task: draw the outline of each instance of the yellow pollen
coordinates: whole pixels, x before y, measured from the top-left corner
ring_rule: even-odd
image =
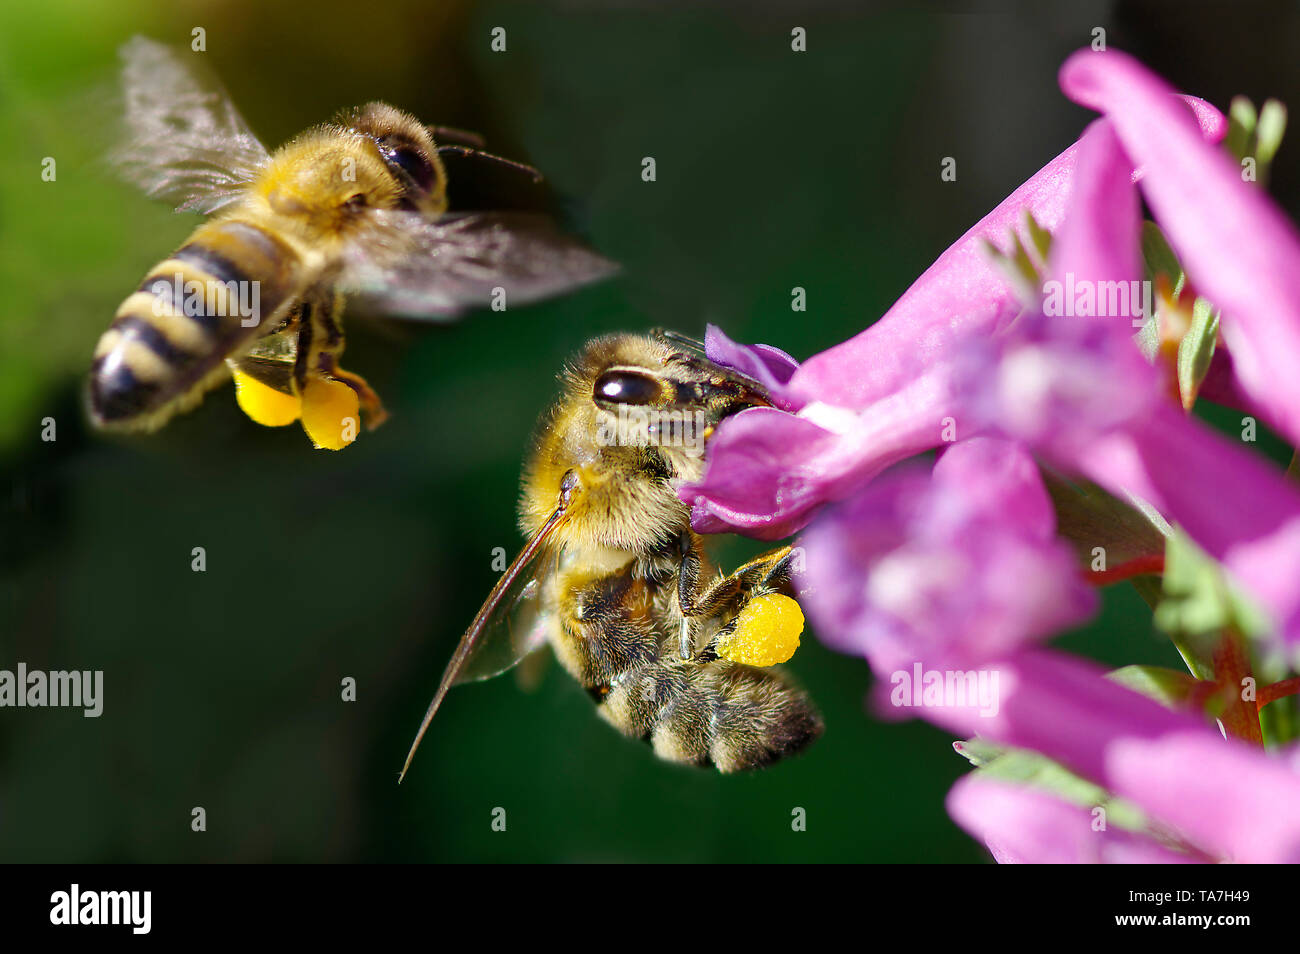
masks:
[[[307,434],[317,448],[340,450],[356,439],[360,424],[359,399],[355,391],[344,383],[313,374],[308,380],[302,397],[302,423]]]
[[[734,662],[761,667],[771,666],[788,661],[798,648],[804,624],[804,617],[800,605],[793,599],[777,592],[757,597],[744,606],[738,617],[733,631],[718,639],[716,647],[719,655]]]
[[[296,396],[283,393],[236,369],[233,373],[238,405],[245,414],[256,423],[270,427],[285,426],[297,420],[301,413],[303,402]]]

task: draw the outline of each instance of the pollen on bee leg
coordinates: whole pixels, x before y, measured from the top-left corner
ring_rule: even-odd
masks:
[[[738,616],[733,630],[717,639],[716,648],[719,655],[734,662],[761,667],[771,666],[788,661],[798,648],[804,624],[804,616],[798,602],[784,594],[771,593],[757,597],[746,604]]]
[[[356,392],[345,383],[318,375],[311,375],[303,391],[302,406],[302,422],[304,430],[317,448],[336,450],[341,449],[355,440],[358,431],[360,403]]]
[[[238,370],[233,370],[232,375],[235,383],[237,403],[243,412],[253,421],[264,426],[272,427],[285,426],[297,420],[302,412],[302,400],[297,396],[283,393]]]

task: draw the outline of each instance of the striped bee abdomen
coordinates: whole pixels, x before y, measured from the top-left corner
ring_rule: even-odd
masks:
[[[786,680],[779,671],[756,668],[722,660],[699,662],[665,659],[630,670],[597,695],[600,715],[626,735],[647,739],[659,758],[693,765],[712,766],[725,773],[761,768],[803,750],[823,733],[822,718],[803,691]]]
[[[742,665],[710,655],[686,661],[678,656],[675,626],[664,611],[667,591],[621,570],[612,574],[561,583],[570,596],[558,603],[569,611],[557,613],[550,639],[558,660],[585,687],[596,702],[601,716],[625,735],[649,741],[656,755],[667,760],[733,772],[759,768],[799,752],[821,735],[824,723],[808,696],[778,670]]]
[[[294,296],[299,258],[291,248],[260,227],[236,220],[218,220],[199,227],[184,246],[150,271],[136,291],[125,300],[96,348],[90,383],[90,411],[99,425],[148,430],[161,425],[174,413],[192,406],[226,374],[224,359],[248,345],[253,339],[273,331],[283,306]]]

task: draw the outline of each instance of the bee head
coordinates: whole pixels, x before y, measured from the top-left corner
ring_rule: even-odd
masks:
[[[427,129],[412,116],[384,103],[372,102],[342,115],[339,123],[369,140],[387,171],[399,186],[404,206],[436,215],[447,210],[446,174]]]
[[[745,408],[770,404],[761,386],[655,336],[614,335],[591,341],[564,376],[564,394],[542,423],[525,476],[521,513],[524,530],[532,532],[552,513],[564,479],[577,482],[570,494],[573,515],[561,537],[586,536],[585,542],[623,549],[646,549],[673,535],[688,514],[677,494],[677,487],[703,477],[706,444],[720,420]]]

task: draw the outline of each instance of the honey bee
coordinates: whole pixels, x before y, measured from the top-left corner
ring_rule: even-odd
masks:
[[[563,394],[541,421],[524,469],[519,514],[527,544],[496,584],[453,653],[405,762],[402,777],[451,685],[499,674],[547,642],[563,666],[592,697],[601,716],[625,735],[648,741],[661,759],[733,772],[761,767],[803,750],[823,732],[822,718],[807,695],[779,670],[739,662],[735,646],[771,637],[773,627],[796,646],[803,619],[792,593],[793,548],[786,546],[766,552],[728,575],[715,575],[676,488],[703,476],[703,443],[721,420],[745,408],[771,405],[761,383],[710,362],[690,339],[662,332],[652,335],[616,335],[592,340],[562,375]],[[761,663],[784,661],[790,649]]]
[[[171,49],[138,36],[123,47],[126,144],[111,157],[125,178],[178,208],[212,215],[123,302],[95,350],[89,389],[89,414],[100,427],[150,431],[198,403],[206,392],[233,372],[240,406],[257,422],[277,427],[300,419],[316,446],[339,449],[355,438],[360,410],[372,428],[387,416],[378,397],[362,378],[340,367],[344,338],[341,321],[344,296],[359,299],[367,312],[427,320],[447,319],[470,307],[525,304],[610,275],[615,266],[560,232],[548,216],[537,211],[540,176],[531,168],[485,153],[474,136],[425,125],[391,106],[376,102],[341,114],[334,122],[311,128],[271,155],[251,133],[223,91]],[[508,204],[504,208],[454,199],[485,183]]]

